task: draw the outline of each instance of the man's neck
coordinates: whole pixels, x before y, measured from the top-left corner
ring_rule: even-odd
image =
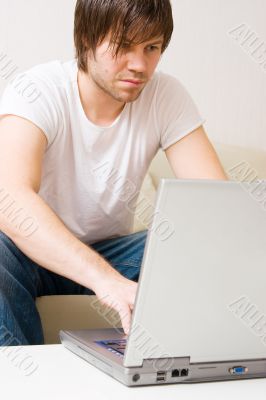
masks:
[[[88,75],[83,72],[79,70],[78,73],[78,85],[80,98],[83,108],[84,112],[89,120],[96,125],[103,126],[108,126],[112,124],[122,111],[125,105],[126,104],[111,99],[108,94],[103,92],[94,82],[92,82]]]

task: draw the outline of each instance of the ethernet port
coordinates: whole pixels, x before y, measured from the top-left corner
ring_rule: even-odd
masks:
[[[175,370],[172,370],[171,376],[174,377],[179,377],[180,375],[180,373],[178,369],[173,369]]]
[[[182,369],[181,372],[181,376],[184,376],[182,377],[187,376],[188,376],[188,369]]]

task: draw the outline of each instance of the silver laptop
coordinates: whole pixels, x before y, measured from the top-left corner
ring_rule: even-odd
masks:
[[[124,335],[122,329],[112,329],[61,331],[60,338],[66,348],[127,386],[215,381],[266,377],[266,204],[262,200],[263,186],[266,182],[248,184],[226,181],[162,179],[158,191],[153,220],[148,233],[130,332],[128,336]]]

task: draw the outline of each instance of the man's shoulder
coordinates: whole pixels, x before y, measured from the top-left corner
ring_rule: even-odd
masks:
[[[75,59],[67,62],[63,62],[59,60],[54,60],[49,62],[36,65],[22,72],[18,73],[12,83],[13,85],[20,81],[31,81],[38,86],[49,89],[54,89],[66,86],[71,81],[73,77],[73,73],[75,66]]]
[[[151,80],[150,80],[142,94],[141,98],[139,99],[141,104],[151,104],[152,103],[158,106],[170,100],[172,101],[174,99],[179,101],[186,97],[186,90],[182,83],[174,76],[160,70],[155,72]]]
[[[154,74],[147,86],[147,91],[153,91],[157,89],[163,90],[163,89],[167,88],[172,88],[175,90],[179,88],[182,89],[183,87],[182,83],[173,75],[172,75],[160,70],[159,70],[154,73]]]

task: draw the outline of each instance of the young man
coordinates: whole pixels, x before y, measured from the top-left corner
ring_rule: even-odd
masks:
[[[78,0],[75,13],[75,35],[76,59],[65,63],[57,61],[37,66],[18,76],[7,88],[2,97],[0,107],[0,256],[0,326],[12,334],[19,344],[43,344],[43,333],[35,302],[36,296],[58,294],[96,294],[103,302],[119,311],[124,331],[128,334],[146,235],[146,231],[131,235],[133,216],[126,204],[140,188],[150,163],[160,147],[164,150],[177,178],[194,178],[227,179],[202,126],[203,122],[191,98],[183,87],[175,78],[155,71],[161,56],[169,43],[173,28],[172,12],[169,0]],[[5,335],[0,333],[0,345],[6,344]]]

